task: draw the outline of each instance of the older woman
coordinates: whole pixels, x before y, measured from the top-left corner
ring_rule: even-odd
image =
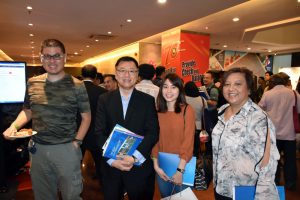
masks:
[[[274,181],[279,154],[276,145],[276,137],[273,123],[271,121],[261,108],[254,103],[249,97],[251,89],[253,85],[252,72],[245,68],[233,68],[224,73],[223,82],[223,94],[228,103],[220,108],[219,113],[219,120],[212,133],[213,155],[214,181],[215,197],[217,200],[222,199],[232,199],[233,195],[232,192],[234,186],[256,185],[256,190],[255,199],[270,199],[274,200],[279,199],[277,190]]]

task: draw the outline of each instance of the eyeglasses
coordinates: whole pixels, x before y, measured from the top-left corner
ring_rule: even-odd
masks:
[[[133,76],[134,75],[139,71],[137,70],[130,70],[118,69],[116,70],[120,75],[124,75],[128,73],[129,73],[129,75]]]
[[[51,55],[47,54],[43,55],[43,53],[41,56],[42,60],[46,60],[47,61],[51,60],[51,58],[55,60],[61,60],[64,56],[64,54],[57,54]]]

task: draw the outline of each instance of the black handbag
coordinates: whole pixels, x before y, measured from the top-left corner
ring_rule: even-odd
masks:
[[[208,156],[202,153],[199,159],[197,160],[196,169],[194,183],[194,189],[199,190],[204,190],[208,189],[209,184],[212,179],[212,161],[211,156]]]

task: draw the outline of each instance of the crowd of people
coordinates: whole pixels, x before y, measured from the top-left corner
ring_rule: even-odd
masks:
[[[126,56],[118,59],[115,65],[115,75],[111,74],[100,76],[95,65],[85,65],[81,72],[82,82],[63,71],[66,60],[66,51],[63,43],[55,39],[47,39],[41,45],[41,61],[46,73],[30,78],[27,83],[27,87],[23,109],[3,133],[5,139],[12,140],[10,136],[19,130],[27,123],[32,121],[32,129],[39,133],[32,136],[29,142],[29,148],[31,160],[30,172],[35,200],[50,199],[57,199],[59,190],[63,200],[72,200],[81,199],[82,186],[81,162],[86,151],[90,151],[95,163],[97,177],[103,189],[104,199],[111,200],[123,199],[125,192],[130,200],[153,199],[156,180],[158,184],[161,197],[167,197],[174,192],[179,192],[189,186],[182,185],[186,165],[194,155],[198,158],[200,145],[199,133],[205,127],[210,139],[206,144],[206,154],[212,155],[214,192],[215,200],[233,199],[233,187],[241,185],[256,185],[255,199],[279,199],[276,184],[282,184],[280,177],[280,156],[284,157],[284,181],[286,189],[296,190],[297,171],[296,166],[296,141],[292,115],[292,107],[295,103],[294,93],[290,88],[288,75],[284,73],[273,74],[267,71],[264,77],[259,77],[259,87],[254,91],[254,81],[252,72],[245,68],[233,68],[223,73],[218,81],[212,71],[207,71],[203,76],[203,81],[208,97],[201,97],[198,87],[192,81],[185,83],[176,73],[167,73],[164,67],[138,63],[134,58]],[[102,158],[102,148],[116,124],[120,125],[144,138],[132,155],[125,155],[118,159]],[[159,164],[159,152],[171,153],[179,155],[179,164],[174,166],[178,170],[169,177]],[[300,102],[299,87],[298,83],[296,98]],[[254,92],[256,99],[251,98]]]

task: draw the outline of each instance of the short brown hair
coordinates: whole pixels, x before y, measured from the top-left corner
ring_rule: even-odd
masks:
[[[43,41],[41,47],[41,53],[43,53],[43,49],[47,47],[59,47],[63,53],[64,55],[66,51],[65,52],[65,47],[63,43],[60,41],[56,39],[47,39]]]

